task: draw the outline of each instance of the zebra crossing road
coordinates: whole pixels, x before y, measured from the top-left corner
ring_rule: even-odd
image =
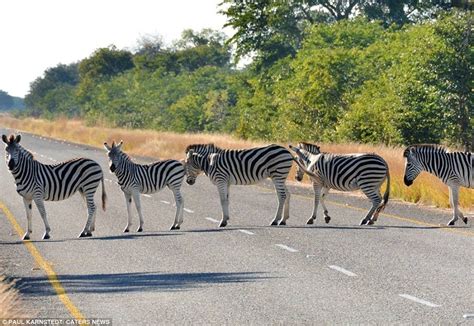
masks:
[[[122,192],[115,182],[115,176],[109,173],[106,154],[104,150],[36,137],[23,133],[22,146],[42,155],[36,158],[46,164],[82,156],[96,160],[105,171],[108,198],[107,212],[98,210],[93,238],[76,239],[86,220],[85,206],[79,194],[63,202],[45,202],[52,231],[50,240],[40,240],[44,230],[38,211],[34,208],[32,241],[23,244],[12,223],[14,218],[24,230],[26,221],[22,199],[15,191],[13,179],[4,163],[0,164],[0,222],[0,260],[6,274],[16,279],[25,300],[24,305],[37,317],[68,317],[75,316],[111,318],[114,325],[147,324],[246,324],[425,323],[448,324],[471,322],[474,311],[474,233],[471,223],[450,228],[440,227],[451,213],[447,210],[437,210],[391,201],[374,226],[358,226],[370,205],[364,197],[330,194],[327,203],[332,218],[330,224],[325,224],[320,211],[314,225],[304,225],[312,211],[313,199],[310,189],[291,186],[290,218],[286,226],[270,227],[277,205],[274,190],[265,184],[231,188],[230,220],[227,228],[218,228],[221,210],[217,189],[202,175],[193,186],[183,184],[182,190],[185,203],[184,222],[179,231],[168,231],[175,214],[173,195],[167,188],[149,197],[142,197],[142,206],[145,222],[143,234],[132,232],[138,224],[138,217],[134,209],[134,226],[131,233],[121,233],[127,222],[127,214]],[[98,192],[96,202],[101,200]]]

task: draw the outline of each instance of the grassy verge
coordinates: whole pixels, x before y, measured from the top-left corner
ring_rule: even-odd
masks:
[[[258,146],[266,143],[242,140],[228,135],[210,134],[182,134],[167,132],[160,132],[148,130],[135,130],[101,127],[86,127],[82,121],[61,119],[53,121],[37,119],[18,119],[7,116],[0,116],[0,126],[26,131],[45,136],[101,147],[104,141],[124,140],[124,150],[132,154],[148,156],[162,159],[167,158],[173,158],[180,159],[184,158],[184,150],[189,144],[198,143],[208,143],[212,142],[219,146],[227,148],[241,148]],[[403,147],[391,147],[360,144],[319,144],[323,151],[339,153],[373,152],[382,156],[389,163],[391,178],[391,197],[401,199],[409,202],[420,203],[442,207],[449,207],[449,200],[448,189],[439,179],[426,173],[422,174],[411,187],[406,187],[403,183],[404,168]],[[474,190],[462,188],[460,196],[460,205],[471,212],[474,208]],[[290,177],[293,181],[294,168]]]
[[[25,312],[22,306],[20,298],[18,291],[14,287],[14,283],[12,282],[6,281],[4,277],[0,275],[0,319],[4,319],[8,318],[10,319],[23,318],[27,317]]]

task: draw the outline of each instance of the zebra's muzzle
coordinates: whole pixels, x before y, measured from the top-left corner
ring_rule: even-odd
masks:
[[[404,184],[407,186],[411,186],[413,184],[413,180],[408,180],[405,175],[404,180]]]
[[[15,163],[11,158],[8,162],[8,166],[9,170],[13,170],[15,166]]]
[[[111,167],[109,168],[112,173],[114,173],[116,169],[116,167],[113,163],[109,166]]]

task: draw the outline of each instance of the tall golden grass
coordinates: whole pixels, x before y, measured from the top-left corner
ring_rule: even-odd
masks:
[[[13,319],[24,318],[28,317],[21,303],[21,300],[17,289],[14,288],[14,282],[8,281],[2,276],[0,276],[0,319]]]
[[[6,127],[50,137],[101,147],[104,141],[124,140],[124,149],[131,154],[147,156],[161,159],[170,158],[180,159],[184,158],[184,151],[189,144],[198,143],[212,143],[225,148],[242,148],[258,146],[266,143],[239,139],[228,135],[199,133],[200,134],[181,134],[169,132],[160,132],[148,130],[135,130],[116,128],[109,128],[101,126],[89,127],[79,120],[60,119],[53,121],[29,118],[25,119],[18,119],[8,116],[0,116],[0,125]],[[342,153],[372,152],[381,155],[389,164],[391,179],[391,197],[401,199],[409,202],[426,204],[444,208],[449,207],[449,197],[447,188],[438,178],[423,172],[411,187],[406,187],[403,182],[404,169],[403,148],[351,143],[349,144],[319,144],[322,150],[327,152]],[[462,188],[460,196],[460,205],[470,211],[474,210],[474,190]],[[293,181],[294,168],[290,177]]]

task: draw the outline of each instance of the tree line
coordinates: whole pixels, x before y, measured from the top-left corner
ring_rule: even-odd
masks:
[[[214,132],[231,133],[244,138],[278,141],[303,140],[333,142],[352,141],[393,145],[428,142],[462,146],[471,151],[474,147],[472,14],[469,8],[454,9],[448,2],[419,1],[265,0],[246,1],[224,0],[220,10],[227,18],[227,25],[233,27],[235,34],[229,38],[221,32],[205,29],[201,31],[185,30],[180,39],[167,46],[157,37],[142,38],[133,52],[111,46],[99,49],[79,62],[50,68],[33,82],[25,99],[26,114],[48,118],[60,116],[79,117],[91,124],[99,122],[111,126],[189,132]],[[246,58],[251,62],[242,69],[235,63]]]

